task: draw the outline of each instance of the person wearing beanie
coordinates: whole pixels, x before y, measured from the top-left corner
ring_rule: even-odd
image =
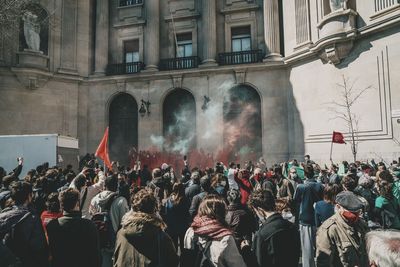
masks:
[[[336,196],[336,213],[322,224],[317,233],[317,254],[316,252],[317,267],[329,267],[352,266],[368,266],[368,259],[365,242],[365,236],[368,231],[368,226],[362,219],[360,215],[363,208],[363,202],[353,192],[347,191],[343,191]]]

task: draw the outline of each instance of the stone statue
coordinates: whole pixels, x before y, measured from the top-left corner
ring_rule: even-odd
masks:
[[[24,33],[25,39],[29,49],[36,52],[40,52],[40,26],[38,21],[38,17],[36,15],[29,11],[28,11],[23,15],[24,27]]]
[[[349,0],[330,0],[330,8],[332,13],[339,10],[343,10],[347,9],[347,1]]]

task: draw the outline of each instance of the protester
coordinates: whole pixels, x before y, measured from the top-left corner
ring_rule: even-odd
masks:
[[[312,165],[305,165],[305,173],[306,179],[304,183],[299,185],[298,186],[295,193],[294,200],[299,206],[299,222],[301,242],[302,254],[302,261],[303,267],[314,267],[315,265],[314,256],[316,247],[315,242],[315,237],[316,229],[315,224],[314,203],[315,203],[322,199],[323,191],[323,184],[317,183],[314,177],[314,171]]]
[[[70,188],[77,189],[80,193],[81,197],[80,202],[80,209],[83,218],[91,219],[91,216],[89,210],[90,203],[94,196],[95,196],[103,190],[105,175],[101,172],[98,173],[99,178],[98,182],[94,184],[86,184],[91,181],[89,181],[89,172],[90,172],[89,168],[85,167],[82,172],[77,175],[71,183]]]
[[[249,205],[257,215],[261,224],[259,230],[255,233],[252,250],[257,260],[257,266],[280,267],[297,267],[299,262],[300,252],[300,238],[296,226],[283,218],[280,214],[275,211],[275,198],[269,190],[257,190],[252,193],[249,199]],[[247,260],[247,262],[251,262],[251,260]]]
[[[323,200],[319,201],[315,204],[315,226],[317,227],[321,226],[321,224],[333,215],[334,215],[335,199],[340,190],[339,186],[335,184],[331,185],[329,185],[325,186],[323,194]]]
[[[175,248],[178,248],[178,240],[181,253],[184,248],[184,236],[189,226],[191,219],[189,213],[190,202],[189,201],[185,194],[185,189],[183,183],[175,183],[173,186],[171,195],[167,200],[165,204],[165,221],[167,225],[166,232],[169,234],[173,241]]]
[[[380,222],[383,228],[387,229],[388,228],[396,229],[400,230],[400,207],[398,203],[394,197],[392,192],[393,186],[394,181],[392,176],[389,171],[385,170],[379,173],[379,178],[377,187],[378,187],[379,196],[375,202],[376,214],[378,214],[380,218]]]
[[[191,226],[186,232],[184,244],[186,249],[195,250],[199,250],[202,254],[202,256],[197,258],[202,262],[192,266],[238,267],[246,266],[236,244],[232,233],[225,220],[226,212],[226,205],[223,199],[216,195],[208,195],[203,200],[199,207],[198,213]],[[210,264],[208,265],[201,265],[203,264]]]
[[[230,162],[229,165],[228,173],[227,174],[229,189],[234,189],[239,190],[239,187],[235,180],[235,176],[237,171],[236,166],[237,166],[234,162]]]
[[[265,163],[247,161],[237,156],[236,161],[243,161],[244,167],[232,162],[229,169],[239,190],[230,188],[229,171],[218,158],[222,156],[226,163],[227,156],[206,154],[202,151],[193,150],[185,157],[177,153],[139,151],[131,159],[132,168],[113,162],[113,168],[106,170],[108,178],[94,156],[89,154],[87,160],[81,164],[82,170],[77,176],[70,165],[64,169],[44,163],[27,172],[24,180],[33,191],[21,206],[12,193],[14,184],[21,172],[23,159],[19,159],[17,168],[8,175],[5,169],[0,168],[0,204],[4,211],[0,216],[0,266],[20,264],[19,254],[28,254],[29,258],[41,258],[44,266],[50,264],[55,266],[69,255],[76,255],[97,266],[177,266],[186,267],[230,265],[230,260],[236,260],[235,265],[260,267],[258,260],[266,261],[268,265],[277,266],[282,260],[284,266],[294,266],[299,259],[298,240],[302,247],[302,266],[314,266],[314,250],[316,245],[318,266],[365,266],[366,260],[363,237],[367,230],[363,221],[367,221],[370,229],[384,228],[391,231],[399,226],[398,203],[400,196],[399,165],[394,162],[389,166],[381,162],[377,164],[373,161],[335,164],[331,162],[330,173],[324,173],[326,169],[307,158],[308,164],[298,164],[296,160],[275,164],[267,170],[258,168]],[[71,191],[69,187],[77,189],[80,194],[70,211],[61,213],[60,205],[57,201],[57,192]],[[363,204],[361,210],[346,210],[335,198],[340,187]],[[38,239],[38,231],[42,232],[42,248],[37,244],[32,252],[26,239]],[[153,170],[151,180],[140,167],[141,160]],[[21,238],[28,221],[35,234]],[[256,210],[251,202],[251,195],[258,196],[261,203]],[[84,254],[74,253],[74,249],[87,250],[86,238],[93,249]],[[53,227],[53,232],[48,235],[49,251],[43,232],[46,228]],[[73,229],[80,225],[87,230],[84,234]],[[44,209],[41,226],[37,211]],[[176,166],[182,176],[176,178],[173,170]],[[19,223],[12,221],[23,215],[28,215]],[[315,244],[315,228],[319,224],[318,239]],[[221,231],[222,235],[216,239],[212,231]],[[378,261],[374,258],[372,264],[382,264],[383,255]],[[297,175],[304,173],[306,179],[304,183]],[[71,266],[78,266],[71,260],[65,262]],[[260,197],[265,190],[269,197]],[[294,221],[298,230],[292,232]],[[56,256],[46,257],[55,250]],[[94,245],[94,230],[98,245]],[[131,202],[134,207],[128,212]],[[14,242],[24,244],[17,247]],[[207,238],[212,239],[207,246]],[[92,220],[83,220],[81,216]]]
[[[41,220],[43,228],[47,238],[47,232],[46,228],[48,223],[53,220],[59,218],[63,216],[60,205],[58,197],[59,197],[59,193],[52,193],[48,195],[46,203],[46,210],[42,212],[41,216]]]
[[[121,230],[117,233],[116,248],[114,254],[114,267],[129,267],[133,266],[142,267],[159,266],[163,265],[169,267],[178,266],[178,257],[171,238],[164,231],[166,226],[162,219],[156,214],[158,205],[156,197],[150,192],[146,190],[141,190],[133,196],[131,207],[132,209],[123,217]]]
[[[197,171],[196,171],[191,174],[189,183],[190,183],[186,188],[185,190],[185,194],[190,204],[195,195],[199,194],[201,192],[200,181],[200,173]]]
[[[242,241],[245,240],[249,241],[251,244],[252,238],[252,233],[254,233],[257,228],[257,223],[252,212],[248,208],[247,206],[241,203],[241,195],[239,191],[234,189],[230,189],[227,194],[227,200],[229,204],[227,208],[227,212],[225,218],[228,225],[232,231],[235,239],[239,247]]]
[[[80,194],[76,189],[70,188],[61,192],[59,196],[60,204],[63,210],[63,217],[50,221],[47,225],[47,229],[50,252],[52,256],[51,259],[51,267],[68,267],[72,266],[77,267],[99,267],[101,261],[98,232],[95,226],[90,220],[82,218],[79,205]]]
[[[100,245],[102,257],[102,267],[108,267],[112,266],[112,257],[114,250],[114,246],[116,234],[120,227],[123,216],[127,213],[129,209],[127,201],[124,196],[119,196],[117,192],[118,184],[117,176],[113,175],[105,178],[104,190],[95,196],[91,201],[89,212],[93,222],[98,225],[99,223],[102,228],[97,230],[104,231],[105,238],[100,234]],[[107,221],[111,222],[111,225],[103,225],[101,221]],[[113,229],[103,229],[108,227]]]
[[[294,192],[294,188],[291,182],[282,175],[282,167],[278,166],[275,166],[273,170],[273,177],[277,186],[277,198],[280,199],[286,199],[290,203],[293,199]]]
[[[32,197],[32,186],[28,183],[19,181],[15,181],[10,184],[11,197],[14,203],[14,206],[4,209],[0,214],[0,236],[2,240],[1,245],[6,246],[1,249],[8,251],[9,258],[3,260],[9,264],[19,264],[24,267],[44,267],[48,266],[48,251],[47,244],[40,218],[31,205]]]
[[[317,253],[316,258],[318,267],[363,266],[368,266],[368,260],[365,243],[365,235],[368,231],[368,228],[365,222],[360,218],[360,214],[363,208],[363,204],[355,194],[349,191],[340,192],[336,197],[336,202],[337,212],[322,224],[317,233]]]
[[[210,182],[210,178],[207,176],[203,176],[200,180],[201,192],[194,197],[191,203],[191,205],[189,211],[191,218],[194,218],[196,215],[201,202],[204,198],[209,193],[211,185]]]

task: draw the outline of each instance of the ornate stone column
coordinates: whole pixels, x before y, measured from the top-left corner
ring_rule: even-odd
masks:
[[[96,7],[96,29],[95,42],[96,40],[95,47],[95,74],[105,74],[108,62],[108,54],[109,32],[109,0],[97,0]]]
[[[203,60],[202,62],[203,66],[216,65],[216,50],[217,52],[216,43],[217,39],[216,26],[216,0],[203,0],[202,5],[202,19],[203,33],[202,31],[203,39]]]
[[[282,58],[280,51],[280,38],[279,17],[279,13],[278,0],[264,0],[264,35],[266,47],[266,54],[265,59],[266,61],[281,60]]]
[[[144,51],[145,58],[144,58],[146,66],[146,70],[153,71],[158,70],[160,44],[160,30],[159,26],[160,14],[160,0],[145,0],[145,7],[147,16],[146,21],[144,43],[145,44]]]

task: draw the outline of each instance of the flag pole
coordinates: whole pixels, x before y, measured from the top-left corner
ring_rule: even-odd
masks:
[[[333,143],[333,137],[331,140],[330,156],[330,161],[332,161],[332,157]]]

